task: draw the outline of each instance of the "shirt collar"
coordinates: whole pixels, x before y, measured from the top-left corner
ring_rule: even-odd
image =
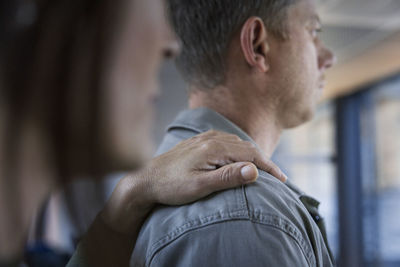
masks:
[[[180,113],[172,124],[170,124],[167,130],[169,132],[173,130],[178,128],[190,130],[198,134],[206,131],[213,130],[221,131],[239,136],[242,140],[249,141],[256,144],[243,130],[220,114],[208,108],[198,108],[196,109],[185,110]]]
[[[211,130],[217,130],[236,135],[243,140],[252,142],[256,147],[262,151],[251,137],[247,134],[240,128],[222,115],[208,108],[204,108],[191,109],[185,110],[179,113],[174,122],[170,124],[167,130],[168,132],[179,129],[183,129],[191,131],[197,134],[205,132]],[[285,184],[294,191],[299,197],[304,197],[314,206],[318,207],[319,203],[318,201],[308,196],[301,190],[293,184],[288,180]]]

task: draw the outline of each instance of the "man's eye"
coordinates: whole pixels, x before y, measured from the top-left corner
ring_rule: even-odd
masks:
[[[313,30],[312,33],[312,34],[314,38],[318,37],[318,36],[322,31],[322,29],[321,28],[317,28]]]

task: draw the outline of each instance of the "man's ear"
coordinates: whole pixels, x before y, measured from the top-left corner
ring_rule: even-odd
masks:
[[[245,59],[250,66],[256,68],[262,72],[267,72],[269,69],[269,63],[267,59],[267,54],[269,51],[268,39],[268,35],[266,30],[265,25],[261,18],[257,17],[251,17],[246,21],[241,30],[241,48],[244,55]]]

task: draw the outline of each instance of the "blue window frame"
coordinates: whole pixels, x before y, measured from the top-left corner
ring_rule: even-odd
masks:
[[[357,93],[337,99],[335,103],[336,109],[336,130],[338,201],[339,235],[339,246],[338,265],[343,267],[372,266],[381,266],[385,267],[400,266],[400,106],[400,76],[396,76],[375,84]]]

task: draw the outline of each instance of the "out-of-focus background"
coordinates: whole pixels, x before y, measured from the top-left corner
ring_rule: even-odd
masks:
[[[352,267],[363,266],[400,266],[400,0],[318,0],[318,6],[323,24],[322,39],[338,56],[338,63],[327,75],[328,84],[314,121],[285,133],[272,159],[289,175],[290,179],[308,193],[321,201],[321,211],[326,221],[330,244],[340,266]],[[72,184],[65,190],[53,194],[32,226],[30,241],[26,248],[31,263],[44,255],[55,262],[68,258],[77,242],[98,212],[121,175],[113,174],[102,183],[97,183],[83,179]],[[156,143],[160,142],[166,128],[180,110],[186,108],[186,96],[185,85],[172,62],[166,62],[161,74],[162,95],[158,104],[158,115],[154,137]]]

